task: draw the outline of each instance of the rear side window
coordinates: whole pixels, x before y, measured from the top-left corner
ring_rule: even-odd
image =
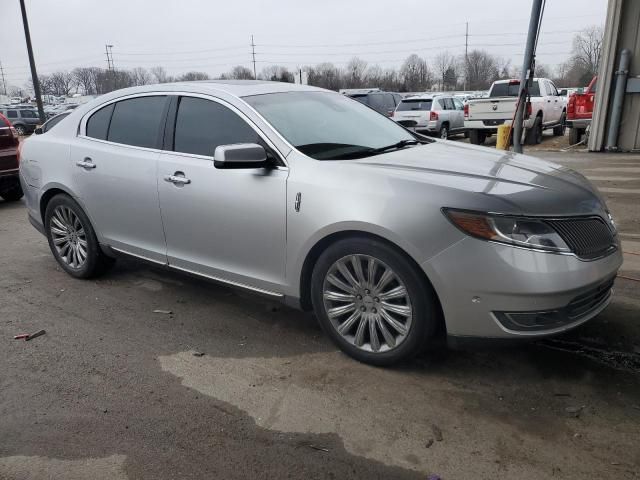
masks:
[[[7,117],[10,118],[18,118],[18,115],[16,110],[8,110],[7,113]]]
[[[218,103],[201,98],[181,97],[177,112],[174,139],[174,151],[207,156],[213,156],[217,146],[240,143],[263,143],[257,133],[241,118],[228,108]]]
[[[114,107],[114,103],[99,110],[92,115],[87,122],[86,127],[86,136],[106,141],[109,124]]]
[[[491,88],[490,97],[503,97],[508,96],[513,97],[517,97],[519,92],[520,82],[518,81],[513,81],[511,82],[494,84],[492,90]],[[529,96],[540,96],[540,90],[538,81],[533,81],[531,86],[529,89]]]
[[[398,105],[397,110],[400,111],[410,111],[414,110],[421,111],[427,111],[431,110],[432,100],[428,99],[429,100],[404,100]]]
[[[368,105],[370,104],[369,95],[363,94],[365,95],[355,95],[351,96],[351,98],[363,104]]]
[[[444,98],[443,100],[445,105],[445,109],[448,110],[455,110],[455,106],[452,99],[450,98]]]
[[[166,102],[166,96],[149,96],[120,101],[115,104],[108,131],[107,140],[113,142],[140,147],[153,148],[157,147],[161,123]]]

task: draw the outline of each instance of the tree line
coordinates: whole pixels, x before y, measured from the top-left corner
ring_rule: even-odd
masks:
[[[439,53],[430,64],[417,54],[409,55],[399,68],[383,68],[376,64],[368,64],[364,59],[352,58],[343,68],[328,62],[300,67],[308,74],[308,84],[329,89],[377,87],[384,90],[406,92],[436,90],[485,90],[497,79],[519,77],[519,68],[486,50],[472,49],[467,56],[456,56],[446,51]],[[76,93],[98,95],[122,88],[148,84],[211,79],[206,72],[191,71],[175,76],[169,75],[161,65],[148,69],[139,67],[128,70],[112,70],[96,67],[79,67],[69,71],[60,71],[39,77],[42,94],[66,96]],[[536,76],[552,78],[557,86],[585,86],[596,73],[601,53],[603,31],[601,27],[592,26],[576,34],[573,39],[571,56],[563,63],[552,69],[542,64],[536,66]],[[294,82],[294,73],[284,66],[271,65],[262,69],[257,75],[257,79]],[[253,70],[239,64],[216,78],[223,79],[254,79]],[[9,94],[18,95],[14,86]],[[33,85],[26,85],[31,91]]]

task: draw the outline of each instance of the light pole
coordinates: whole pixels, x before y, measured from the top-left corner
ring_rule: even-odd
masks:
[[[24,0],[20,0],[21,10],[26,41],[29,60],[32,79],[39,117],[41,122],[44,123],[46,119],[43,107],[41,94],[39,80],[37,74],[31,41],[27,17]]]

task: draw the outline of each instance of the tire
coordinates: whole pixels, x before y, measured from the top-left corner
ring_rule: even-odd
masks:
[[[554,136],[563,136],[565,135],[566,127],[566,115],[567,114],[563,113],[560,120],[560,124],[557,126],[553,128],[553,132]]]
[[[27,135],[27,131],[25,127],[22,125],[15,125],[14,127],[19,136],[23,136]]]
[[[470,142],[471,144],[480,145],[484,143],[486,138],[486,132],[479,130],[474,129],[469,131],[469,136]]]
[[[17,179],[8,186],[4,185],[0,191],[0,195],[5,201],[9,202],[16,201],[20,200],[23,196],[23,191],[21,187],[20,183],[18,179]]]
[[[529,145],[536,145],[542,143],[542,133],[543,135],[542,122],[541,117],[537,116],[534,121],[533,126],[527,130],[526,137],[526,143]]]
[[[70,275],[77,278],[92,278],[103,273],[114,264],[115,260],[105,255],[100,248],[95,232],[88,218],[80,206],[70,196],[63,194],[58,194],[51,199],[47,206],[45,214],[45,230],[50,248],[56,260],[63,269]],[[84,260],[82,256],[82,246],[84,246]],[[64,245],[69,245],[65,252]],[[71,239],[65,241],[70,235]]]
[[[439,136],[442,139],[448,139],[449,135],[449,129],[447,124],[443,124],[440,129]]]
[[[581,129],[577,128],[570,128],[569,131],[569,145],[575,145],[579,143],[582,137],[583,133]]]
[[[327,248],[320,256],[313,270],[311,282],[311,297],[314,311],[324,331],[341,350],[356,360],[373,365],[386,366],[411,358],[425,347],[429,338],[433,336],[440,319],[435,293],[419,270],[401,252],[381,241],[355,237],[338,241]],[[377,285],[386,276],[388,271],[393,279],[377,290]],[[344,311],[330,316],[328,312],[342,306]],[[395,292],[396,297],[383,300],[390,292]],[[361,274],[356,273],[356,264],[360,264]],[[370,269],[371,261],[375,262],[376,267]],[[337,328],[347,328],[341,333]],[[373,279],[368,277],[373,270]],[[350,309],[345,307],[350,304],[354,306]]]

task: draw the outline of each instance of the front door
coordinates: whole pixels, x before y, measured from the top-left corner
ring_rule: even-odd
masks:
[[[237,143],[265,143],[251,125],[230,107],[205,98],[182,96],[173,110],[175,124],[172,145],[160,156],[158,172],[158,188],[169,264],[177,268],[232,283],[278,293],[284,281],[286,228],[286,183],[288,172],[287,168],[217,169],[212,161],[216,146]]]
[[[144,96],[125,100],[106,106],[92,114],[86,122],[85,135],[77,137],[71,146],[70,156],[73,173],[73,184],[94,226],[104,242],[119,250],[166,264],[166,248],[159,209],[156,174],[159,151],[158,144],[166,101],[165,96]]]

